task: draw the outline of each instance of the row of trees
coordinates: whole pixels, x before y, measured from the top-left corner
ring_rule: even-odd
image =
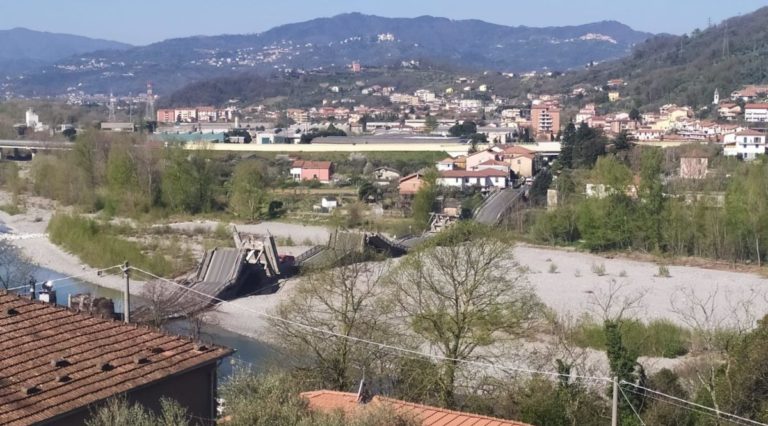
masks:
[[[658,149],[642,149],[638,185],[633,182],[634,172],[615,155],[600,156],[591,172],[591,180],[606,186],[602,197],[584,198],[577,195],[568,172],[561,173],[554,185],[560,192],[561,206],[556,210],[541,215],[532,228],[532,234],[538,240],[552,244],[571,244],[582,240],[588,248],[595,250],[629,249],[666,253],[677,256],[696,256],[762,264],[766,254],[765,242],[768,235],[768,185],[768,165],[761,162],[739,164],[728,180],[725,193],[714,193],[704,197],[684,194],[665,194],[662,176],[663,153]]]
[[[78,138],[74,150],[60,154],[37,156],[33,161],[31,174],[32,188],[35,193],[71,205],[77,205],[89,210],[100,210],[130,216],[149,213],[158,210],[174,213],[198,214],[214,211],[228,211],[246,220],[253,220],[266,215],[270,199],[267,163],[258,159],[238,161],[234,166],[203,151],[189,152],[177,147],[168,148],[129,137],[106,137],[87,134]]]

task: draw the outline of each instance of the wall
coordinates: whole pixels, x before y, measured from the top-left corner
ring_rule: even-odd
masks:
[[[126,393],[129,401],[138,403],[156,412],[160,411],[160,400],[162,396],[173,399],[187,409],[189,414],[200,419],[215,419],[216,415],[215,404],[216,372],[216,362],[210,364],[177,376],[170,376],[157,383]],[[94,407],[85,407],[54,420],[49,423],[59,426],[82,426],[89,417]],[[215,424],[211,422],[206,424]]]

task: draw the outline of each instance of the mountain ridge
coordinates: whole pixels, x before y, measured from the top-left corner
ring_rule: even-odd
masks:
[[[132,47],[128,44],[109,40],[99,39],[76,35],[34,30],[22,27],[15,27],[10,29],[0,30],[0,74],[9,74],[15,72],[23,72],[58,61],[73,55],[103,50],[126,49]]]
[[[354,12],[282,25],[259,33],[182,37],[118,51],[102,51],[97,54],[71,56],[28,76],[11,90],[26,95],[45,95],[60,94],[66,87],[80,87],[91,93],[102,93],[111,90],[124,93],[141,91],[147,80],[154,80],[157,93],[168,93],[191,82],[246,72],[265,74],[286,70],[343,67],[356,60],[368,66],[393,66],[408,61],[449,64],[470,70],[491,69],[512,72],[550,69],[563,70],[579,67],[592,61],[604,61],[628,54],[632,46],[648,38],[652,34],[636,31],[616,21],[604,21],[581,25],[541,28],[521,26],[514,27],[477,20],[453,20],[426,15],[415,18],[386,18]]]

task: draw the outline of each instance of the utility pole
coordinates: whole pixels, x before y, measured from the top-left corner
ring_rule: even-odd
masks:
[[[618,377],[614,375],[613,380],[612,406],[612,417],[611,426],[618,426]]]
[[[124,323],[130,323],[130,269],[128,261],[125,261],[121,269],[122,269],[125,278],[124,297]]]

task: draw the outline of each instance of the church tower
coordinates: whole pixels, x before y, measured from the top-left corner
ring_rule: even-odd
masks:
[[[716,87],[714,94],[713,103],[714,105],[718,105],[719,103],[720,98],[719,93],[719,91]]]

